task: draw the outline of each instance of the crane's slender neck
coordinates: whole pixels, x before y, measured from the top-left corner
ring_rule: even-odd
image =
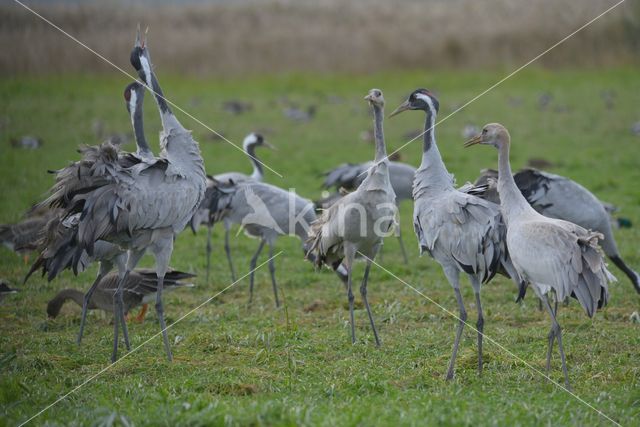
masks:
[[[262,181],[264,172],[263,171],[263,167],[255,153],[256,144],[247,144],[245,148],[245,152],[246,152],[253,166],[253,172],[251,176],[254,180],[258,181]]]
[[[376,148],[375,155],[375,160],[377,163],[386,160],[388,160],[387,157],[386,147],[384,139],[383,125],[384,111],[382,106],[375,104],[373,105],[374,117],[374,135]]]
[[[524,213],[535,213],[534,209],[531,207],[516,185],[512,172],[509,159],[510,151],[510,142],[508,136],[502,136],[503,140],[498,145],[499,159],[498,192],[500,197],[503,214],[508,223],[509,219],[520,216]]]
[[[131,116],[132,124],[134,131],[134,135],[138,149],[138,154],[153,154],[149,146],[144,133],[143,116],[143,102],[144,92],[141,92],[137,101],[135,107],[131,112]]]
[[[436,143],[435,136],[435,125],[436,113],[430,109],[426,109],[425,127],[423,137],[423,152],[421,164],[414,178],[414,195],[419,195],[421,190],[433,189],[444,190],[453,189],[453,177],[447,170],[443,162]]]

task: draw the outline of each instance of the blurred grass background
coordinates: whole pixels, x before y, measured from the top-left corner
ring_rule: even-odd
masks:
[[[237,144],[249,131],[261,131],[280,151],[260,150],[259,156],[284,177],[265,172],[266,181],[313,199],[320,195],[321,172],[345,161],[360,162],[373,157],[373,144],[364,136],[371,128],[371,116],[363,97],[372,86],[383,89],[389,112],[417,87],[427,87],[439,95],[442,118],[610,5],[613,1],[407,1],[387,2],[272,1],[157,3],[28,2],[36,9],[129,72],[128,60],[137,22],[150,26],[149,43],[156,71],[167,97]],[[257,271],[255,307],[247,309],[248,284],[246,279],[174,327],[170,332],[176,361],[167,363],[157,338],[34,421],[38,425],[609,425],[607,421],[487,342],[485,373],[477,378],[474,334],[466,329],[453,383],[443,381],[456,326],[453,319],[381,270],[372,269],[369,296],[384,345],[376,350],[362,305],[356,312],[358,344],[349,344],[346,295],[333,274],[315,271],[301,258],[297,239],[281,238],[276,246],[284,252],[275,262],[288,311],[274,309],[267,269]],[[635,227],[615,231],[620,250],[630,266],[640,267],[639,137],[632,129],[640,119],[640,86],[637,63],[637,2],[628,0],[619,9],[438,126],[436,134],[445,163],[460,184],[477,176],[479,169],[497,166],[496,151],[489,148],[462,149],[464,127],[498,121],[507,125],[513,138],[512,163],[515,170],[539,159],[548,162],[546,169],[581,182],[601,199],[616,205]],[[131,133],[122,93],[128,79],[12,3],[4,1],[0,23],[0,223],[16,221],[51,185],[52,176],[45,172],[77,159],[77,145],[98,143],[113,134]],[[80,308],[68,305],[57,320],[46,319],[45,304],[60,288],[86,288],[96,273],[95,266],[77,278],[67,271],[51,284],[36,276],[24,287],[18,286],[28,269],[18,255],[0,247],[0,275],[21,290],[0,304],[0,425],[16,425],[108,365],[112,330],[110,316],[91,312],[83,347],[75,346]],[[611,286],[611,304],[590,321],[574,303],[560,311],[570,376],[576,394],[624,425],[634,425],[640,414],[639,326],[630,317],[639,310],[638,297],[625,277],[612,266],[620,282]],[[487,333],[538,369],[543,369],[549,321],[532,296],[516,306],[514,285],[498,277],[483,289]],[[215,230],[211,284],[204,281],[205,233],[178,236],[171,266],[199,274],[195,288],[166,295],[168,321],[173,322],[230,284],[219,228]],[[450,310],[456,310],[455,298],[439,267],[427,257],[419,258],[411,223],[412,205],[401,206],[401,220],[411,263],[403,265],[396,239],[387,239],[381,264]],[[178,111],[181,122],[195,132],[209,173],[251,170],[245,156]],[[423,114],[407,113],[384,123],[389,151],[401,146],[423,127]],[[231,240],[238,272],[245,273],[257,242],[240,235]],[[153,309],[143,324],[129,326],[134,348],[159,331]],[[156,106],[147,95],[144,126],[153,148],[160,128]],[[25,135],[40,137],[44,144],[37,150],[16,149],[8,143]],[[285,108],[316,109],[312,120],[296,123],[283,115]],[[421,157],[419,140],[400,151],[401,160],[417,166]],[[463,292],[471,321],[476,317],[471,288],[464,281]],[[224,105],[232,100],[252,105],[242,114],[232,114]],[[562,381],[558,357],[554,355],[551,378]],[[135,149],[130,135],[124,149]],[[152,266],[149,255],[140,266]]]

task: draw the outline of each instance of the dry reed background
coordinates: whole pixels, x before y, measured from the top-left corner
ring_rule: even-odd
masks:
[[[30,2],[34,9],[119,65],[127,66],[127,52],[131,45],[133,30],[138,22],[149,26],[156,62],[165,64],[165,71],[195,74],[229,75],[301,71],[358,73],[403,68],[490,68],[518,65],[531,58],[616,2],[618,0],[458,0],[342,1],[338,0],[294,1],[251,0],[239,2],[218,1],[211,4],[196,2],[167,2],[160,5],[154,2]],[[0,2],[0,75],[58,73],[111,72],[109,66],[65,37],[12,1]],[[640,49],[640,0],[627,0],[623,5],[568,42],[566,48],[543,57],[541,64],[551,67],[600,66],[636,63]]]

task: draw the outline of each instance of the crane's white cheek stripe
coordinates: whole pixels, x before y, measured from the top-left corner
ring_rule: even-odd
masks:
[[[132,116],[132,118],[137,105],[137,94],[136,92],[132,90],[130,93],[129,105],[130,109],[130,113]]]
[[[150,86],[151,86],[151,74],[150,65],[146,58],[141,56],[140,58],[141,64],[145,74],[145,77],[147,81],[145,83]]]

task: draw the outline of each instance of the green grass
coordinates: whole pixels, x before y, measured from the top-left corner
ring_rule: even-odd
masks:
[[[336,277],[327,271],[315,272],[300,256],[298,240],[284,237],[278,243],[277,273],[286,309],[275,309],[267,268],[257,271],[257,294],[253,309],[247,309],[248,281],[244,280],[169,330],[176,361],[167,363],[159,336],[39,416],[32,423],[58,425],[101,425],[134,423],[138,425],[439,425],[594,425],[609,422],[494,345],[485,343],[485,374],[477,377],[475,334],[465,330],[454,382],[443,380],[454,337],[455,319],[375,266],[370,279],[370,299],[383,344],[377,350],[357,294],[357,345],[349,344],[347,299]],[[639,142],[629,129],[639,119],[640,85],[635,68],[606,71],[560,72],[532,70],[521,73],[437,127],[437,137],[445,162],[460,183],[474,179],[481,168],[497,166],[497,153],[490,148],[463,149],[460,131],[466,123],[502,122],[511,130],[513,168],[523,167],[532,156],[553,161],[552,171],[578,180],[602,199],[618,205],[636,227],[615,232],[620,249],[629,264],[640,269],[640,193]],[[415,87],[427,87],[439,93],[442,117],[499,79],[501,73],[402,73],[336,77],[301,75],[244,80],[188,79],[164,75],[159,63],[160,80],[169,98],[238,144],[248,131],[260,129],[280,151],[258,153],[283,179],[267,172],[266,181],[310,197],[319,196],[319,173],[343,161],[362,161],[373,157],[373,146],[358,139],[359,133],[370,126],[370,116],[363,97],[372,86],[384,89],[389,112]],[[90,124],[99,117],[110,131],[130,131],[121,93],[127,81],[118,77],[69,76],[1,81],[0,223],[15,221],[52,183],[47,171],[77,159],[76,146],[96,143]],[[95,275],[95,267],[78,278],[67,272],[50,284],[37,276],[0,305],[0,426],[21,423],[108,365],[112,330],[110,316],[91,312],[85,341],[79,349],[75,344],[80,308],[68,305],[54,322],[46,319],[45,304],[59,288],[86,288]],[[610,305],[590,321],[574,303],[560,312],[570,377],[576,394],[623,425],[635,424],[640,416],[639,362],[640,326],[628,320],[640,302],[627,279],[612,266],[620,281],[611,287]],[[516,289],[500,276],[484,288],[485,333],[539,370],[543,370],[549,321],[530,294],[522,305],[515,304]],[[197,288],[166,295],[168,322],[173,322],[231,283],[217,228],[211,284],[204,283],[205,233],[179,235],[171,265],[175,268],[198,273]],[[412,206],[407,202],[400,211],[411,263],[403,265],[395,238],[386,241],[382,265],[451,311],[456,310],[455,298],[438,265],[427,257],[419,258],[411,225]],[[250,169],[244,155],[222,142],[210,142],[206,130],[178,112],[178,116],[200,141],[208,172]],[[423,127],[423,114],[408,113],[385,123],[390,151],[406,141],[405,132]],[[282,96],[304,105],[317,104],[317,118],[308,124],[293,123],[282,116]],[[16,255],[3,248],[0,252],[0,276],[18,285],[28,268]],[[244,273],[257,242],[240,235],[232,240],[237,268]],[[133,347],[143,344],[159,330],[153,311],[143,324],[130,324]],[[25,151],[9,147],[8,139],[26,134],[40,136],[46,141],[41,150]],[[253,102],[253,111],[236,117],[222,111],[221,103],[231,97]],[[147,98],[145,123],[149,139],[155,142],[159,124],[154,104]],[[402,160],[417,165],[421,156],[419,141],[402,150]],[[473,295],[466,281],[463,290],[471,324],[476,322]],[[536,99],[545,91],[555,96],[548,111],[539,111]],[[615,109],[607,110],[599,95],[603,90],[615,90]],[[554,353],[552,379],[562,382],[558,355]],[[508,104],[510,97],[521,100],[519,107]],[[148,255],[141,264],[149,267],[153,261]]]

